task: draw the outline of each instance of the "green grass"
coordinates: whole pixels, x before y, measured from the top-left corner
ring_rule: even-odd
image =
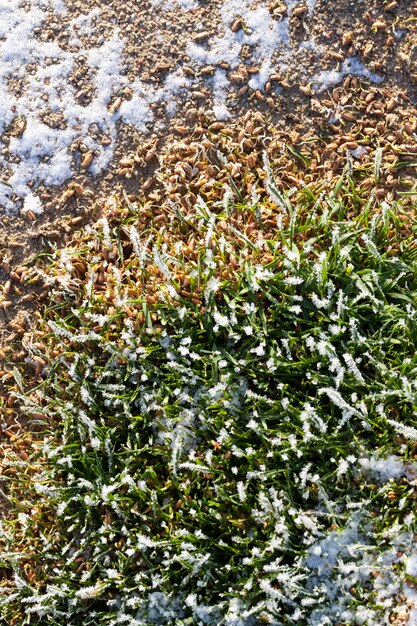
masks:
[[[105,250],[114,245],[117,272],[107,291],[96,291],[81,281],[61,280],[57,291],[60,301],[47,311],[49,361],[42,384],[28,395],[18,375],[19,397],[28,415],[35,414],[49,437],[32,456],[40,468],[33,481],[25,476],[26,464],[16,462],[19,479],[10,479],[10,497],[14,499],[14,515],[2,527],[5,548],[0,563],[13,573],[1,596],[2,617],[10,624],[173,626],[208,624],[213,626],[387,624],[406,606],[407,585],[406,560],[414,554],[416,488],[414,483],[417,395],[417,273],[414,217],[402,215],[401,202],[389,206],[362,195],[346,173],[324,198],[311,189],[279,191],[271,179],[266,197],[200,206],[171,229],[178,241],[193,232],[204,240],[194,258],[162,241],[139,262],[139,245],[128,248],[126,231],[141,224],[135,206],[108,233],[93,233]],[[263,243],[239,227],[239,217],[253,216],[264,233],[262,208],[271,205],[280,224]],[[147,290],[150,278],[148,259],[159,278],[151,299]],[[99,259],[88,245],[83,250],[85,263],[93,267]],[[177,272],[189,280],[190,296],[181,295]],[[224,280],[233,253],[239,263]],[[228,223],[230,240],[222,236],[219,222]],[[141,276],[141,283],[127,279],[134,268]],[[69,264],[57,255],[55,269]],[[142,242],[152,233],[147,231],[139,234]]]

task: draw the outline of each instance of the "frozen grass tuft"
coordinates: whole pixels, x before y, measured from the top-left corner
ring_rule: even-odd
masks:
[[[19,394],[28,414],[35,414],[49,428],[49,437],[30,461],[40,466],[34,483],[28,480],[22,463],[19,482],[10,481],[15,513],[2,527],[4,550],[0,562],[13,573],[11,585],[2,587],[1,610],[9,624],[177,626],[205,625],[254,626],[259,624],[324,626],[328,624],[388,625],[413,599],[415,577],[416,421],[417,268],[413,218],[402,215],[401,204],[360,203],[352,180],[346,175],[324,199],[309,189],[281,191],[268,170],[268,198],[243,199],[227,190],[225,203],[196,203],[195,216],[178,221],[177,232],[201,236],[194,254],[176,238],[175,225],[166,246],[157,233],[143,232],[134,206],[117,227],[98,225],[96,234],[119,271],[108,273],[105,290],[93,287],[99,258],[93,255],[83,283],[66,281],[57,305],[48,311],[50,361],[45,382],[29,396]],[[264,203],[274,204],[280,227],[262,239]],[[257,239],[240,226],[239,217],[251,214],[258,223]],[[136,266],[144,281],[128,284],[127,275]],[[151,282],[150,267],[158,278],[151,295],[143,290]],[[179,287],[178,269],[189,290]],[[114,306],[105,300],[114,289]],[[109,238],[113,238],[115,252],[109,253]],[[233,246],[233,264],[227,246]]]

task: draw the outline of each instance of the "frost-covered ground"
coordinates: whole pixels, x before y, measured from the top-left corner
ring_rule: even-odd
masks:
[[[28,279],[6,267],[1,306],[8,313],[14,298],[38,303],[36,291],[24,294],[41,276],[43,298],[55,306],[47,329],[33,331],[29,315],[19,358],[41,378],[56,366],[41,392],[25,397],[18,368],[13,369],[22,410],[41,420],[45,409],[66,432],[42,446],[42,475],[29,479],[28,456],[3,457],[6,469],[24,466],[24,480],[17,480],[17,523],[0,525],[1,539],[22,550],[7,549],[0,566],[14,571],[13,598],[0,593],[0,610],[10,611],[10,624],[16,624],[14,599],[22,604],[27,624],[34,617],[86,624],[193,624],[251,626],[261,623],[319,626],[417,625],[416,476],[415,382],[416,293],[415,243],[407,214],[410,190],[395,207],[393,170],[415,162],[416,128],[406,98],[356,84],[353,90],[366,109],[355,108],[347,76],[353,75],[375,86],[389,84],[388,68],[378,59],[378,48],[394,57],[406,31],[398,25],[395,12],[379,14],[378,0],[339,0],[152,0],[144,2],[51,0],[0,0],[0,203],[9,215],[27,212],[39,229],[45,188],[56,188],[57,198],[71,180],[103,180],[115,162],[128,171],[139,138],[171,133],[185,118],[208,126],[193,137],[194,146],[172,142],[159,152],[153,204],[128,202],[118,222],[104,216],[87,226],[79,247],[57,250],[49,274],[38,266]],[[343,175],[329,194],[324,191],[330,163],[292,148],[298,143],[255,144],[269,133],[252,112],[240,130],[216,125],[216,133],[209,134],[213,119],[232,125],[247,107],[277,118],[288,116],[288,129],[296,127],[294,113],[303,97],[335,130],[325,147],[337,157],[343,154]],[[321,173],[317,189],[292,166],[291,156]],[[285,161],[274,183],[267,149],[277,165],[279,151]],[[31,571],[25,546],[36,554],[38,571]],[[218,149],[224,136],[232,141],[227,156]],[[43,532],[59,516],[60,532]],[[12,414],[12,405],[0,395],[0,408]],[[8,359],[2,375],[13,376]],[[325,93],[344,80],[343,90]],[[360,126],[351,136],[347,122]],[[139,557],[151,565],[138,570]],[[40,516],[39,498],[49,515]],[[363,17],[360,33],[353,25]]]
[[[203,4],[196,0],[151,0],[152,9],[161,20],[168,14],[168,23],[177,14],[187,19],[187,14],[193,17],[196,30],[184,31],[183,47],[188,57],[187,61],[181,59],[159,80],[144,78],[140,70],[133,74],[127,71],[128,61],[126,51],[129,36],[114,23],[111,35],[101,36],[101,8],[95,7],[85,14],[73,14],[63,0],[34,0],[28,4],[18,0],[1,0],[0,5],[0,101],[1,167],[0,204],[9,214],[18,210],[42,213],[42,203],[36,192],[38,186],[61,186],[83,167],[96,176],[105,171],[114,155],[120,123],[129,124],[142,133],[147,133],[152,129],[169,129],[169,117],[181,113],[185,103],[189,104],[199,87],[204,86],[203,96],[218,120],[233,118],[230,106],[236,102],[236,88],[243,98],[252,92],[261,98],[266,92],[274,109],[274,98],[283,92],[279,83],[270,84],[270,76],[288,76],[308,52],[315,55],[318,66],[302,68],[306,82],[316,93],[337,84],[349,73],[379,83],[383,76],[373,71],[356,56],[346,55],[331,68],[319,66],[324,47],[316,43],[310,27],[306,28],[301,43],[293,38],[290,23],[301,7],[306,7],[303,17],[309,25],[321,16],[316,0],[289,0],[280,13],[275,13],[265,1],[228,0],[218,4],[218,12],[211,21],[216,24],[215,34],[205,37],[206,22],[195,20]],[[89,77],[90,96],[86,101],[80,100],[73,74]],[[71,33],[64,47],[60,38],[60,23],[64,32]],[[156,42],[162,37],[156,22],[153,37]],[[81,153],[73,147],[82,141]],[[47,33],[52,20],[53,36]],[[160,117],[161,106],[166,115],[165,120]]]
[[[333,194],[323,194],[323,184],[280,192],[265,157],[265,189],[244,202],[226,186],[212,185],[223,197],[208,204],[200,197],[179,219],[159,221],[154,228],[143,207],[131,204],[119,221],[103,216],[85,231],[83,240],[54,255],[54,264],[45,276],[54,306],[44,330],[46,343],[33,342],[26,362],[42,370],[46,380],[33,394],[18,395],[27,414],[43,420],[44,411],[54,430],[47,442],[36,442],[42,465],[31,479],[25,459],[23,479],[16,480],[17,522],[0,524],[0,538],[9,543],[0,563],[14,571],[10,597],[0,595],[0,609],[12,617],[16,602],[30,618],[13,621],[28,626],[32,617],[58,624],[154,626],[417,626],[416,476],[416,404],[417,272],[414,235],[409,220],[396,205],[370,199],[357,203],[362,193],[346,170]],[[5,474],[23,463],[9,453],[4,455]],[[27,551],[36,553],[37,572],[26,565]],[[105,266],[106,276],[98,281],[97,269]],[[59,533],[50,528],[59,519]]]

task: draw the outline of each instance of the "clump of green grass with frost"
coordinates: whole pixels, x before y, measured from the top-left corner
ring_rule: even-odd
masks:
[[[115,243],[117,301],[109,311],[104,292],[95,293],[91,279],[76,288],[61,278],[59,301],[47,314],[51,360],[46,379],[32,394],[19,394],[28,415],[44,414],[48,437],[31,460],[40,466],[34,481],[27,480],[23,463],[19,481],[10,481],[15,514],[1,528],[4,546],[1,562],[11,573],[10,582],[1,588],[2,617],[11,624],[136,626],[371,625],[387,624],[405,614],[417,580],[416,511],[417,311],[417,272],[414,217],[402,215],[401,201],[391,204],[360,196],[347,172],[324,197],[308,189],[278,190],[268,169],[268,202],[274,205],[278,224],[271,239],[255,239],[231,226],[240,251],[234,280],[221,279],[230,241],[217,226],[241,214],[254,216],[262,233],[262,198],[242,199],[227,190],[224,203],[197,203],[194,214],[180,221],[179,228],[203,237],[196,260],[189,260],[178,244],[175,255],[164,246],[145,249],[146,234],[131,230],[136,218],[133,209],[117,228],[105,227],[104,244]],[[125,289],[122,235],[129,229],[137,265],[150,257],[161,273],[159,299],[144,298],[140,287]],[[175,275],[178,267],[202,296],[201,303],[180,293]],[[256,261],[261,244],[269,251],[268,264]],[[128,312],[141,311],[143,324],[137,325]]]

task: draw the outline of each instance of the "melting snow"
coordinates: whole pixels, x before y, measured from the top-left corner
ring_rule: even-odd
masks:
[[[20,207],[23,211],[42,212],[42,206],[36,195],[37,185],[63,185],[79,168],[79,160],[70,149],[72,144],[81,141],[96,154],[88,171],[96,176],[107,167],[114,153],[117,137],[117,122],[129,123],[142,132],[146,132],[152,122],[161,127],[161,120],[155,120],[152,106],[164,104],[167,115],[177,112],[180,101],[177,97],[183,93],[185,99],[197,80],[186,77],[181,64],[166,77],[162,85],[144,82],[139,74],[132,83],[125,76],[124,54],[126,41],[116,27],[112,36],[90,48],[84,46],[80,38],[95,34],[99,26],[100,11],[97,7],[89,13],[72,19],[69,28],[72,51],[63,50],[55,41],[43,41],[35,35],[35,29],[40,28],[47,15],[67,13],[64,0],[33,0],[28,11],[23,8],[19,0],[0,0],[0,134],[20,120],[23,127],[11,138],[9,146],[10,157],[0,154],[0,205],[12,214]],[[213,112],[217,119],[227,119],[230,115],[228,101],[232,91],[229,73],[217,66],[222,62],[228,62],[232,70],[242,63],[241,53],[244,46],[248,46],[252,54],[251,62],[259,67],[259,71],[250,77],[249,88],[263,90],[271,73],[285,70],[297,51],[291,41],[288,15],[279,21],[272,16],[263,0],[224,0],[220,13],[221,23],[217,34],[205,44],[193,43],[191,34],[186,49],[193,65],[199,67],[209,64],[216,66],[214,75],[206,79],[206,85],[213,97]],[[312,78],[320,91],[334,85],[350,72],[377,83],[383,79],[373,73],[353,57],[346,60],[339,71],[324,71]],[[80,52],[86,57],[85,65],[91,76],[93,96],[86,106],[77,101],[77,93],[69,78],[77,67]],[[194,10],[200,6],[197,0],[152,0],[153,5],[160,5],[163,9]],[[133,94],[131,100],[124,100],[116,113],[108,109],[113,98],[123,87],[129,87]],[[110,139],[106,147],[88,133],[93,124]],[[48,111],[61,117],[62,124],[48,124],[44,114]],[[230,26],[238,18],[243,18],[242,27],[233,32]],[[308,0],[307,7],[311,17],[316,5],[316,0]],[[302,0],[288,0],[290,13]],[[21,88],[12,90],[11,83],[16,80],[22,83]]]
[[[363,471],[377,478],[383,483],[392,479],[397,480],[405,475],[409,480],[413,480],[416,478],[417,474],[416,470],[417,468],[416,464],[406,464],[400,459],[394,455],[389,455],[383,458],[375,456],[369,457],[364,457],[357,459],[362,470]]]
[[[284,54],[281,58],[281,69],[283,60],[290,48],[289,19],[285,18],[280,21],[275,20],[263,4],[251,9],[253,3],[247,0],[231,0],[225,2],[221,10],[222,26],[223,34],[211,39],[209,48],[190,42],[186,49],[188,54],[193,62],[198,65],[217,64],[224,62],[229,63],[231,68],[236,68],[241,62],[240,56],[243,46],[248,45],[253,51],[254,62],[260,66],[259,72],[247,83],[253,89],[263,89],[271,73],[275,71],[271,60],[278,50],[282,50]],[[244,17],[245,30],[241,29],[234,32],[230,28],[235,19]]]
[[[334,86],[342,81],[344,77],[350,74],[366,79],[374,83],[380,83],[384,81],[383,77],[372,72],[367,68],[355,57],[350,57],[344,61],[339,71],[333,70],[326,70],[315,76],[312,79],[313,84],[318,85],[318,91],[320,92]]]
[[[407,558],[406,565],[406,574],[413,577],[417,577],[417,554],[413,554]]]
[[[75,90],[68,78],[74,69],[77,53],[66,52],[55,43],[38,41],[34,35],[34,29],[40,26],[46,14],[37,6],[26,12],[20,7],[18,1],[0,3],[0,37],[4,38],[0,46],[0,133],[17,118],[25,118],[26,126],[20,137],[12,137],[9,146],[11,155],[20,162],[10,163],[0,156],[0,165],[12,172],[6,183],[0,184],[0,204],[12,213],[16,208],[11,198],[14,193],[23,198],[22,211],[41,212],[41,205],[31,191],[32,184],[61,185],[73,175],[76,166],[69,148],[76,139],[82,139],[87,148],[98,153],[89,170],[95,175],[107,167],[114,151],[117,134],[116,123],[120,118],[145,133],[146,123],[154,119],[150,103],[167,100],[190,82],[184,76],[181,69],[168,75],[163,86],[152,91],[138,79],[131,86],[134,94],[132,100],[124,102],[116,114],[107,109],[114,94],[129,83],[124,74],[123,54],[125,41],[117,32],[101,45],[90,49],[87,53],[87,64],[92,71],[95,94],[89,105],[83,106],[77,102]],[[82,19],[77,17],[70,25],[77,28],[78,34],[90,34],[91,22],[97,15],[97,8]],[[65,124],[63,128],[52,128],[41,119],[47,103],[53,113],[61,114]],[[92,124],[97,124],[111,139],[110,146],[104,147],[87,132]],[[9,92],[7,82],[12,77],[27,80],[23,95],[16,96]],[[27,64],[35,64],[37,68],[33,74],[26,73]],[[63,9],[61,2],[54,2],[54,8]],[[16,46],[16,41],[24,42],[24,46]],[[47,6],[48,2],[39,2],[41,7]],[[72,44],[80,40],[74,35]]]
[[[174,9],[179,7],[184,10],[190,10],[198,8],[198,4],[197,0],[151,0],[151,4],[154,6],[161,5],[166,9]]]
[[[315,7],[317,3],[317,0],[307,0],[306,3],[306,5],[311,16],[314,13]]]

